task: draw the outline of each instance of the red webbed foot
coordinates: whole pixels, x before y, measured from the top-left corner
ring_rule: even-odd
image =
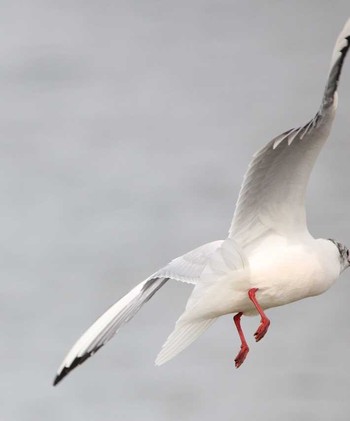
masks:
[[[249,347],[245,344],[246,345],[242,345],[240,350],[234,361],[235,361],[235,367],[238,368],[242,365],[249,351]]]
[[[254,335],[256,342],[260,341],[265,335],[267,332],[270,325],[270,320],[267,318],[263,319],[262,319],[260,324],[257,330]]]

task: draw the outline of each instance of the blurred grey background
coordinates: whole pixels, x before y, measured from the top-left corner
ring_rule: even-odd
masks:
[[[230,316],[221,319],[192,346],[161,369],[153,366],[154,359],[184,306],[192,287],[169,282],[107,346],[55,388],[51,385],[56,370],[71,345],[96,317],[131,288],[169,260],[205,242],[226,237],[241,181],[252,154],[272,137],[311,118],[319,106],[335,38],[350,13],[349,1],[223,1],[219,0],[137,1],[40,1],[16,2],[1,0],[0,31],[1,152],[0,157],[2,291],[0,301],[1,347],[0,420],[105,420],[271,420],[349,420],[350,272],[345,272],[339,282],[325,295],[269,311],[273,325],[264,341],[256,345],[252,337],[259,319],[243,320],[252,351],[242,368],[235,371],[233,361],[240,344]],[[348,57],[341,80],[339,110],[331,138],[314,171],[308,194],[309,227],[314,235],[350,243],[350,189],[349,166],[350,138],[350,61]]]

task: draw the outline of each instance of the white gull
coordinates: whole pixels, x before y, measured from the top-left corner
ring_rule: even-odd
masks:
[[[279,135],[254,155],[244,179],[227,239],[208,243],[174,260],[138,285],[103,314],[81,337],[70,350],[59,369],[54,381],[54,386],[73,369],[92,355],[111,339],[121,326],[131,319],[148,300],[170,279],[194,284],[194,288],[183,313],[176,323],[175,328],[163,346],[156,360],[157,366],[167,362],[193,342],[219,317],[226,314],[235,314],[234,319],[241,341],[241,348],[235,360],[236,368],[244,362],[249,350],[240,322],[242,315],[260,315],[261,321],[255,335],[256,342],[262,339],[267,332],[270,322],[264,310],[323,293],[332,286],[342,271],[350,265],[349,250],[337,241],[313,238],[307,227],[304,201],[308,180],[318,155],[329,135],[337,107],[337,88],[344,59],[350,45],[350,18],[338,38],[333,52],[329,74],[321,105],[314,118],[304,125]]]

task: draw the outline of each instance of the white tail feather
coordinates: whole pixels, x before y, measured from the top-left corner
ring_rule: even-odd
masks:
[[[213,319],[199,320],[190,322],[179,320],[176,324],[174,331],[170,335],[165,343],[162,348],[156,359],[155,364],[159,366],[165,363],[174,357],[182,351],[198,338],[202,333],[210,327],[210,325],[217,319]]]

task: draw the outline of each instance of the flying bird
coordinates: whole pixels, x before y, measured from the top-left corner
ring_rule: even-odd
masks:
[[[233,321],[240,337],[241,346],[234,363],[237,368],[244,362],[249,350],[241,325],[241,316],[259,315],[261,319],[254,339],[259,342],[269,330],[270,321],[264,310],[323,293],[331,287],[340,275],[350,264],[349,249],[337,241],[330,239],[316,239],[309,233],[306,222],[305,195],[310,173],[319,154],[329,135],[336,112],[338,100],[338,84],[344,60],[350,46],[350,18],[336,41],[328,77],[320,108],[314,117],[304,125],[289,130],[276,137],[254,155],[244,178],[227,238],[203,245],[175,259],[139,284],[104,313],[80,338],[70,350],[59,369],[54,380],[54,385],[61,381],[68,373],[95,353],[114,336],[121,326],[128,322],[155,293],[170,280],[193,284],[194,288],[188,300],[185,310],[176,323],[175,328],[166,341],[156,359],[156,365],[164,364],[183,350],[201,335],[219,316],[234,313]]]

